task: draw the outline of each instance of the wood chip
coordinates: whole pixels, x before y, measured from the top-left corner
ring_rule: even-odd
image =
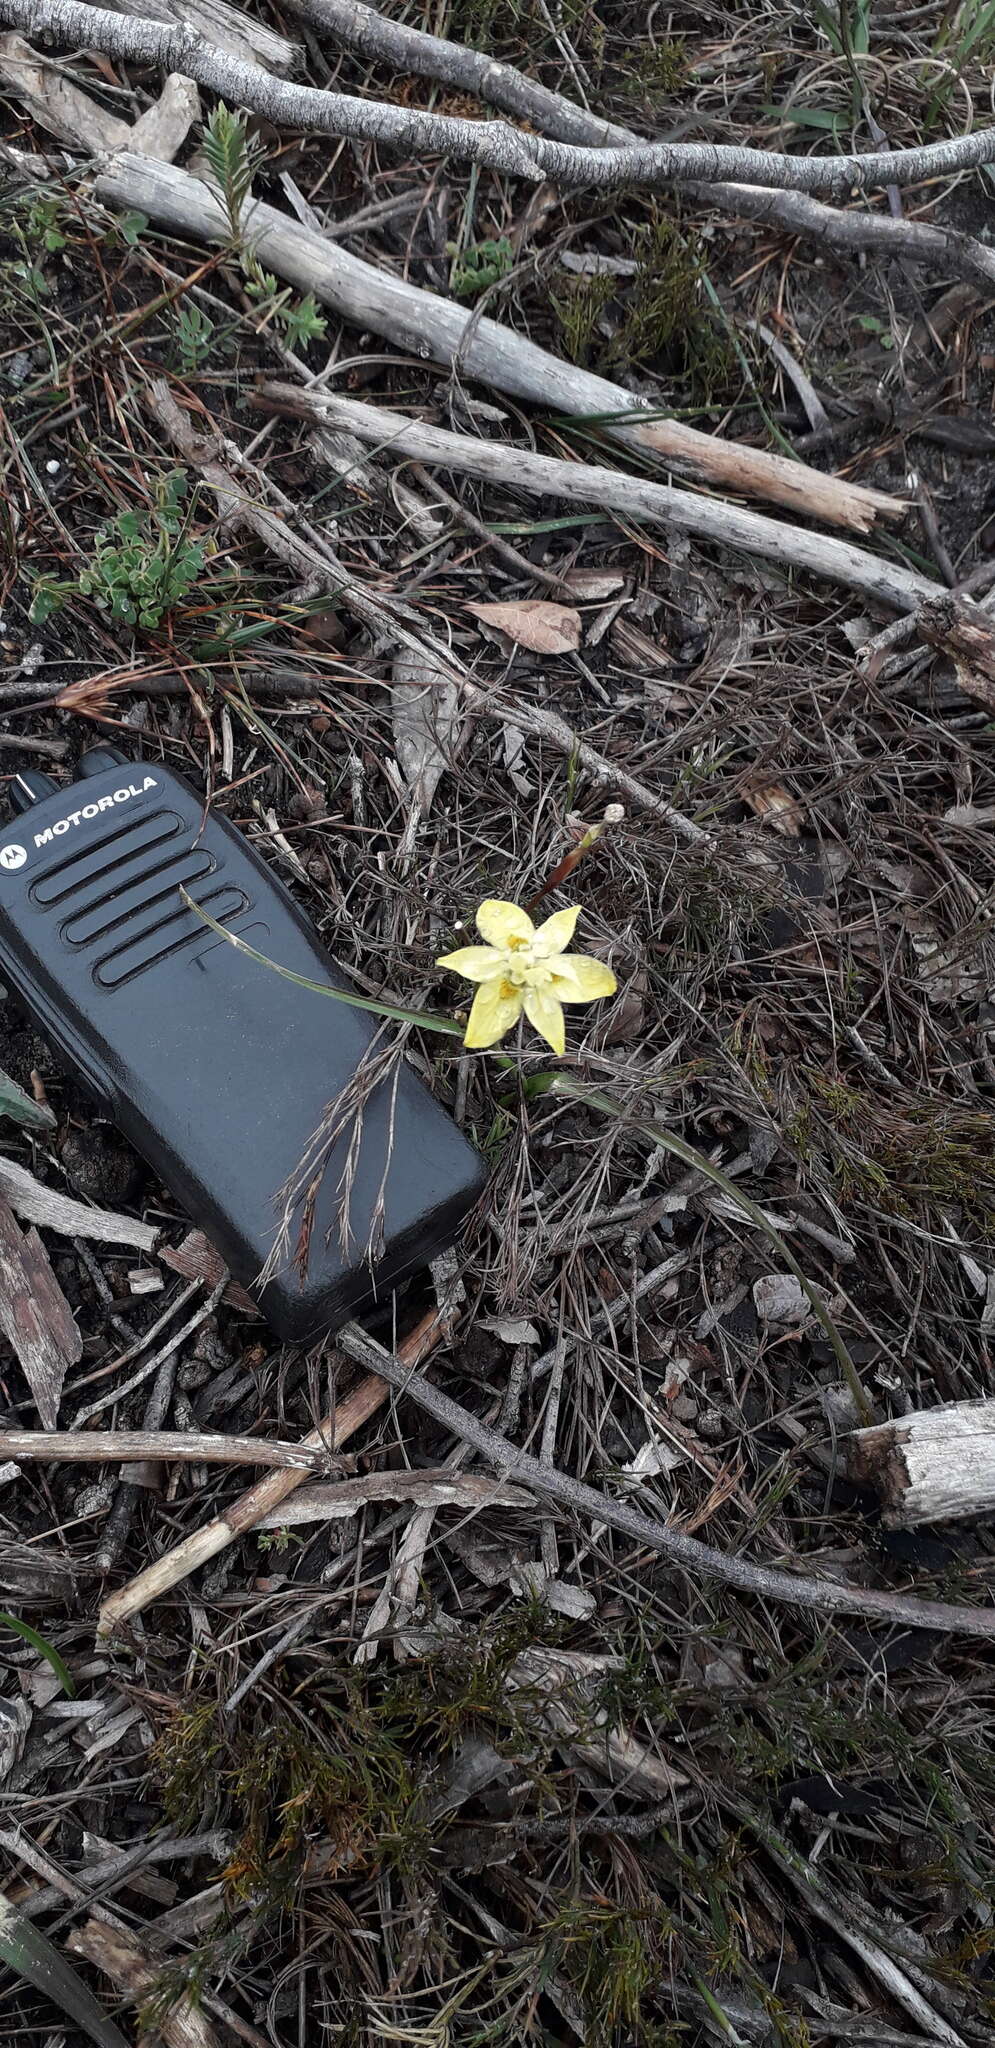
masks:
[[[132,2004],[142,2004],[156,1987],[162,1968],[149,1961],[139,1942],[122,1928],[91,1917],[67,1937],[66,1947],[72,1954],[94,1964]],[[156,2031],[169,2048],[217,2048],[218,2036],[202,2013],[186,2000],[180,2000],[158,2021]]]
[[[16,1354],[29,1384],[44,1429],[55,1430],[65,1372],[82,1356],[82,1340],[69,1305],[55,1277],[42,1241],[34,1228],[22,1233],[9,1204],[0,1196],[0,1327]]]
[[[163,1246],[158,1255],[163,1263],[186,1279],[201,1280],[208,1289],[214,1289],[224,1277],[227,1269],[220,1255],[202,1231],[193,1230],[186,1235],[178,1246]],[[257,1317],[261,1314],[258,1306],[239,1283],[230,1280],[222,1298],[226,1305],[236,1307]]]
[[[27,1169],[8,1159],[0,1158],[0,1194],[18,1216],[32,1223],[55,1230],[66,1236],[91,1238],[107,1243],[122,1244],[150,1254],[155,1249],[159,1235],[158,1229],[141,1223],[126,1215],[89,1207],[38,1182]]]
[[[803,814],[800,806],[783,786],[771,783],[748,787],[744,793],[746,801],[765,824],[782,836],[789,837],[799,837],[802,828]]]

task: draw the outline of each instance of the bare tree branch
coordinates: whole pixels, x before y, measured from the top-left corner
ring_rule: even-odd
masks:
[[[260,201],[249,212],[245,228],[260,261],[303,293],[312,293],[339,315],[448,368],[457,360],[465,378],[477,378],[515,398],[582,419],[597,419],[602,433],[664,461],[668,467],[738,494],[765,497],[805,517],[867,532],[878,515],[894,517],[904,509],[897,499],[777,455],[703,432],[640,407],[621,386],[560,359],[512,329],[362,261],[347,250]],[[224,241],[231,236],[224,209],[206,185],[186,172],[122,150],[94,178],[98,197],[122,209],[139,208],[158,224],[201,241]]]
[[[497,442],[480,441],[324,390],[306,391],[275,381],[264,384],[260,395],[299,417],[345,426],[361,440],[388,452],[497,482],[515,491],[606,508],[656,524],[674,525],[717,543],[739,548],[838,582],[898,609],[908,609],[919,601],[927,588],[934,599],[942,595],[942,587],[921,575],[838,538],[820,535],[746,510],[602,466],[543,456]]]
[[[660,188],[681,180],[729,180],[779,189],[836,194],[893,184],[906,186],[995,161],[995,129],[981,130],[916,149],[867,153],[861,156],[797,156],[698,142],[646,144],[601,150],[526,134],[501,122],[475,122],[387,105],[284,81],[219,50],[186,27],[171,27],[143,18],[123,18],[76,0],[0,0],[0,19],[33,35],[45,34],[66,46],[96,48],[109,55],[183,73],[224,98],[296,130],[384,144],[406,155],[450,156],[535,183],[547,179],[565,189],[616,190],[628,184]]]
[[[899,1625],[995,1637],[995,1608],[961,1608],[929,1600],[920,1600],[762,1567],[712,1548],[642,1514],[621,1501],[547,1465],[494,1430],[384,1348],[353,1322],[339,1332],[335,1343],[366,1370],[379,1373],[397,1393],[411,1399],[437,1423],[478,1452],[499,1474],[529,1487],[540,1500],[550,1500],[584,1520],[605,1523],[638,1544],[650,1548],[693,1576],[717,1579],[759,1597],[826,1612],[859,1614]]]
[[[392,20],[359,0],[290,0],[293,11],[319,29],[325,30],[340,46],[372,60],[387,63],[395,72],[427,77],[458,90],[473,93],[514,118],[528,120],[543,134],[563,142],[600,147],[633,147],[639,140],[631,131],[607,121],[488,54]]]

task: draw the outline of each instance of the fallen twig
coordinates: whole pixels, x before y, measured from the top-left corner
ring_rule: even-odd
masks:
[[[854,1433],[847,1442],[847,1471],[856,1484],[873,1488],[882,1498],[884,1518],[889,1526],[912,1527],[949,1520],[977,1519],[995,1513],[995,1399],[951,1403],[907,1415]]]
[[[166,1593],[188,1575],[255,1527],[266,1514],[276,1509],[304,1481],[312,1467],[302,1459],[319,1452],[326,1462],[385,1403],[391,1389],[381,1376],[370,1374],[303,1440],[297,1465],[273,1473],[250,1488],[231,1508],[141,1572],[104,1602],[98,1618],[98,1634],[104,1635]],[[405,1341],[399,1355],[413,1366],[449,1334],[450,1319],[438,1310],[425,1316]],[[206,1437],[195,1439],[203,1454]]]
[[[386,633],[414,657],[408,668],[409,680],[423,679],[425,688],[447,678],[457,684],[467,702],[486,716],[505,720],[506,707],[470,681],[449,649],[429,636],[412,631],[395,608],[353,579],[328,548],[322,557],[301,544],[286,521],[247,494],[217,456],[224,451],[236,463],[240,452],[228,441],[200,437],[165,385],[158,381],[150,389],[149,402],[165,432],[187,460],[195,465],[218,497],[228,521],[254,533],[281,559],[303,570],[339,597],[342,604],[382,639]],[[658,818],[687,843],[711,849],[715,843],[711,835],[621,768],[587,745],[556,713],[515,705],[515,721],[519,728],[547,739],[568,758],[576,759],[596,783],[613,787]]]
[[[0,1431],[0,1458],[8,1458],[17,1463],[44,1461],[127,1464],[149,1459],[166,1462],[269,1466],[304,1475],[329,1472],[337,1462],[325,1444],[293,1444],[265,1438],[137,1430],[105,1431]]]
[[[479,1420],[353,1323],[340,1332],[335,1342],[355,1361],[380,1374],[399,1393],[408,1396],[440,1425],[465,1442],[504,1475],[531,1488],[540,1500],[549,1500],[587,1520],[604,1523],[670,1560],[693,1576],[717,1579],[752,1595],[818,1611],[857,1614],[896,1625],[995,1638],[995,1609],[968,1609],[930,1600],[920,1600],[756,1566],[740,1558],[730,1556],[651,1520],[619,1500],[545,1464]]]
[[[0,1158],[0,1191],[16,1214],[27,1221],[59,1231],[63,1235],[93,1238],[103,1242],[127,1245],[148,1253],[152,1253],[160,1234],[159,1230],[122,1214],[89,1207],[41,1184],[26,1169],[6,1158]]]
[[[953,593],[944,593],[920,609],[916,623],[920,636],[930,644],[948,655],[956,665],[958,686],[991,712],[995,712],[995,626],[989,613],[956,597]]]
[[[476,1511],[494,1506],[533,1507],[532,1496],[525,1490],[502,1484],[489,1475],[454,1473],[441,1468],[412,1471],[388,1470],[368,1473],[327,1485],[303,1486],[284,1504],[269,1511],[255,1526],[268,1529],[349,1518],[371,1503],[403,1501],[424,1510],[452,1506]]]
[[[437,464],[539,495],[593,504],[658,524],[675,525],[723,545],[730,545],[847,585],[894,607],[906,608],[942,593],[943,586],[834,537],[818,535],[747,510],[589,463],[574,463],[464,436],[325,391],[303,391],[277,381],[266,381],[260,393],[299,417],[340,421],[363,440],[421,462]]]
[[[897,499],[775,455],[693,429],[682,421],[648,416],[623,387],[554,356],[514,330],[372,266],[316,231],[259,201],[247,210],[246,229],[258,260],[301,292],[311,293],[341,316],[449,369],[458,359],[463,375],[560,414],[596,421],[600,432],[664,460],[669,468],[728,490],[769,499],[807,517],[868,532],[878,516],[898,517],[904,508]],[[93,177],[96,195],[113,207],[142,210],[158,225],[202,242],[230,242],[230,225],[215,193],[184,170],[123,150]]]
[[[69,1366],[78,1362],[82,1354],[82,1339],[71,1309],[56,1278],[36,1228],[22,1233],[9,1204],[0,1196],[0,1327],[20,1362],[45,1430],[54,1430],[64,1378]]]
[[[664,187],[681,180],[731,180],[782,189],[845,194],[851,190],[914,184],[995,161],[995,129],[982,129],[920,148],[846,156],[793,156],[702,142],[648,143],[603,150],[523,133],[503,122],[478,122],[428,113],[289,83],[220,50],[186,27],[169,27],[143,17],[123,18],[77,0],[0,0],[0,18],[30,33],[44,33],[69,46],[98,49],[111,56],[183,73],[224,98],[294,130],[385,144],[406,154],[449,156],[534,183],[547,179],[566,189],[616,190],[626,186]]]
[[[976,283],[990,294],[995,290],[995,252],[975,238],[952,229],[881,213],[830,208],[802,192],[773,191],[760,185],[724,182],[707,184],[688,181],[681,189],[701,204],[811,238],[835,250],[869,250],[952,273]]]
[[[473,93],[504,112],[529,123],[541,133],[562,141],[597,147],[638,145],[638,139],[631,131],[599,117],[487,53],[390,19],[359,0],[291,0],[292,10],[319,29],[327,31],[339,45],[369,59],[386,63],[393,72],[428,77],[460,91]]]

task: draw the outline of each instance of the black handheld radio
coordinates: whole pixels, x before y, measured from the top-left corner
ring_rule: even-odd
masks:
[[[12,784],[15,821],[0,833],[0,972],[45,1037],[212,1241],[282,1339],[306,1338],[333,1329],[449,1243],[483,1186],[483,1163],[404,1062],[366,1093],[323,1152],[318,1188],[307,1197],[301,1174],[330,1106],[342,1097],[370,1049],[376,1026],[372,1016],[291,982],[213,932],[180,893],[267,959],[311,981],[350,990],[295,901],[239,831],[170,770],[99,746],[82,758],[77,782],[62,790],[45,774],[24,772]]]

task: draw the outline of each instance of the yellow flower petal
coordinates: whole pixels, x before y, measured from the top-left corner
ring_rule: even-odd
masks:
[[[504,957],[499,951],[487,946],[469,946],[437,959],[435,965],[458,974],[471,981],[482,982],[500,975],[504,967]]]
[[[553,991],[558,1002],[566,1003],[586,1002],[612,995],[617,989],[616,976],[604,963],[589,956],[578,954],[564,954],[551,963],[553,978]]]
[[[573,906],[550,915],[536,931],[536,951],[541,957],[562,953],[572,938],[580,912],[580,906]]]
[[[496,1043],[509,1031],[519,1018],[522,1008],[522,990],[512,986],[499,977],[481,983],[474,999],[464,1039],[465,1046],[472,1049],[482,1049]]]
[[[529,943],[534,935],[534,926],[528,914],[517,905],[498,899],[486,899],[479,907],[476,916],[477,926],[487,944],[505,949]]]
[[[548,990],[532,986],[524,990],[524,1008],[529,1021],[557,1054],[563,1055],[565,1044],[565,1030],[563,1013],[560,1002]]]

